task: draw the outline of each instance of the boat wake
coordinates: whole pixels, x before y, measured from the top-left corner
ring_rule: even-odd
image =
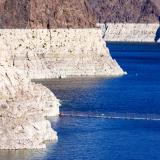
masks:
[[[119,113],[111,112],[103,114],[99,113],[90,112],[84,113],[86,112],[61,112],[60,116],[65,117],[77,117],[92,118],[96,118],[111,119],[116,119],[131,120],[143,120],[156,121],[160,121],[160,115],[158,114],[145,114],[129,113]]]

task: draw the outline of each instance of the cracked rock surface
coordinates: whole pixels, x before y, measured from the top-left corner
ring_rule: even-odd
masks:
[[[45,148],[46,146],[45,142],[50,140],[57,141],[57,134],[51,127],[51,123],[44,117],[49,116],[57,116],[59,113],[59,101],[50,90],[40,84],[36,84],[31,82],[24,74],[14,67],[9,65],[0,64],[0,135],[1,139],[0,144],[0,149],[32,149]]]

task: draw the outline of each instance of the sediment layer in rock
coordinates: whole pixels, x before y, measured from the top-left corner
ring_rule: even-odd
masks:
[[[117,76],[125,74],[116,61],[111,58],[109,51],[106,47],[106,45],[102,38],[101,31],[100,29],[53,29],[51,30],[43,29],[41,30],[0,30],[0,49],[4,54],[8,52],[11,56],[10,58],[14,66],[20,70],[26,73],[31,79],[68,77],[79,76]]]

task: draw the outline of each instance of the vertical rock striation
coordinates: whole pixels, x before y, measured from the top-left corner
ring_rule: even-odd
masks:
[[[14,60],[13,62],[15,67],[26,73],[31,79],[48,78],[52,78],[80,76],[119,76],[124,74],[123,70],[120,67],[115,60],[112,59],[104,41],[103,41],[100,29],[52,29],[50,30],[41,29],[37,30],[0,30],[0,49],[5,53],[10,52]]]
[[[146,24],[138,23],[140,24],[130,23],[125,24],[123,23],[115,23],[117,24],[112,23],[108,23],[105,25],[106,27],[104,34],[104,39],[105,41],[120,42],[150,42],[154,43],[155,41],[156,33],[159,27],[159,25],[158,23],[152,24]],[[101,26],[105,26],[103,25],[101,24]]]
[[[30,28],[36,28],[34,29],[41,28],[41,29],[48,28],[71,28],[69,27],[76,28],[83,28],[94,27],[96,23],[96,18],[91,7],[90,8],[89,4],[87,0],[32,0],[0,0],[0,28],[4,28],[13,29],[17,28],[21,29]]]

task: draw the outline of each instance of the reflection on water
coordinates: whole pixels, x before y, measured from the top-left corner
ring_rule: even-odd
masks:
[[[51,150],[52,150],[52,154],[54,154],[54,149],[56,146],[56,142],[55,144],[49,143],[51,144],[48,144],[46,149],[25,150],[0,150],[0,160],[46,160],[46,158],[48,155],[50,151]]]
[[[45,159],[45,158],[48,153],[48,149],[49,147],[53,147],[56,146],[56,142],[55,144],[49,143],[48,144],[46,149],[25,150],[26,149],[22,150],[0,150],[0,160],[40,160]],[[54,128],[55,128],[57,123],[59,119],[59,117],[49,117],[46,119],[49,119],[51,121],[53,129]]]
[[[38,160],[39,157],[43,158],[44,157],[46,153],[45,150],[38,150],[40,151],[36,150],[38,151],[34,150],[12,150],[14,151],[10,150],[4,150],[0,151],[0,160],[32,160],[34,158],[36,160]]]

